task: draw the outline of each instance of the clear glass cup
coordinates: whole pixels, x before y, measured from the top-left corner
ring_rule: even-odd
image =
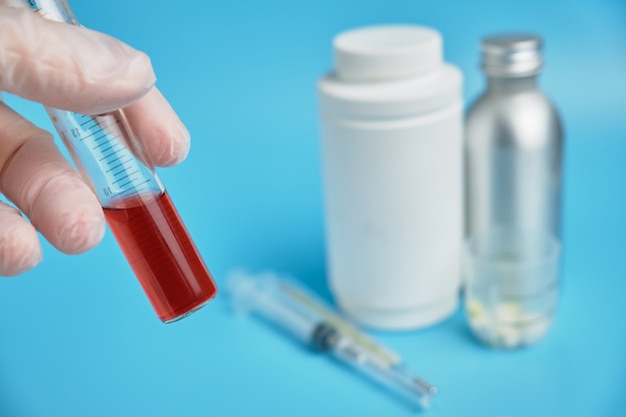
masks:
[[[498,231],[470,236],[466,243],[464,255],[465,295],[465,311],[470,328],[475,336],[484,343],[494,348],[515,348],[534,344],[544,336],[550,328],[555,314],[557,302],[560,262],[560,245],[553,235],[547,233],[512,230],[498,230]]]

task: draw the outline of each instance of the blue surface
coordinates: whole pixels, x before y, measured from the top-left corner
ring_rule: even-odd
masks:
[[[501,2],[482,0],[463,2],[388,0],[383,2],[339,1],[191,2],[174,9],[171,1],[140,2],[75,0],[73,8],[83,25],[110,33],[151,54],[159,79],[158,84],[189,127],[194,140],[190,156],[183,165],[159,172],[219,284],[231,268],[242,266],[254,271],[270,269],[295,275],[327,299],[315,82],[331,65],[330,39],[341,30],[369,24],[395,22],[427,24],[439,28],[445,37],[446,57],[466,73],[466,98],[474,97],[483,86],[477,66],[477,40],[499,29],[537,30],[547,40],[547,67],[541,83],[562,111],[567,133],[564,235],[565,262],[562,295],[556,324],[547,338],[532,349],[510,352],[491,351],[472,341],[461,314],[438,326],[421,331],[376,336],[403,355],[412,367],[440,387],[440,395],[427,416],[569,416],[626,416],[626,302],[626,190],[626,2],[599,0]],[[256,320],[232,315],[223,295],[195,315],[173,325],[162,325],[157,319],[109,232],[100,246],[84,256],[65,256],[45,244],[45,259],[38,268],[18,278],[0,281],[0,417],[146,416],[414,416],[405,406],[323,357],[316,356]],[[52,127],[39,107],[10,97],[9,102],[42,127]]]

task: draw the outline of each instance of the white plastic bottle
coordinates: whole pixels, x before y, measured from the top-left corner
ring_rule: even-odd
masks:
[[[409,25],[391,25],[361,28],[343,33],[334,38],[335,70],[319,81],[329,285],[340,307],[359,322],[372,327],[391,330],[419,328],[439,322],[453,313],[457,308],[463,226],[462,107],[462,75],[458,69],[442,61],[442,37],[434,29]]]

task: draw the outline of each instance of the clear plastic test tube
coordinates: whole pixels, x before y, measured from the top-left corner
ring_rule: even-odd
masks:
[[[199,309],[217,294],[217,289],[211,275],[164,187],[125,118],[123,109],[102,115],[90,116],[52,108],[46,109],[55,127],[83,176],[88,179],[103,208],[107,222],[159,318],[166,323],[178,320]],[[65,0],[23,0],[24,4],[43,17],[51,20],[73,24],[78,23]]]

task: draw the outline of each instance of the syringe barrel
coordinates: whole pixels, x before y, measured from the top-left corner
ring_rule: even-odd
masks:
[[[311,344],[314,331],[319,322],[318,318],[310,314],[286,294],[282,291],[277,278],[269,274],[257,276],[250,276],[240,270],[230,275],[226,286],[235,310],[246,312],[253,312],[287,332],[307,345]]]
[[[281,279],[272,272],[250,275],[243,271],[234,271],[227,280],[227,290],[235,310],[256,313],[285,330],[318,351],[327,353],[394,393],[405,401],[417,408],[424,409],[429,407],[437,389],[421,378],[413,374],[401,365],[400,357],[367,337],[321,306],[313,299],[306,296],[302,290],[292,283]]]

